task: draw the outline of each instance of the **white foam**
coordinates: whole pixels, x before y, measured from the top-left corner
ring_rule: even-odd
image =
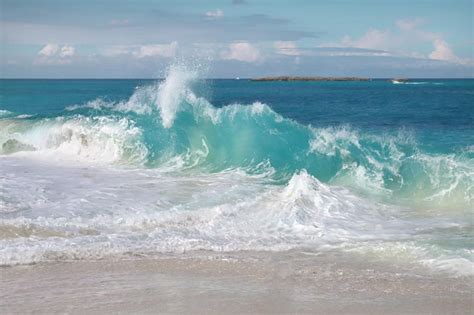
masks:
[[[57,165],[47,161],[18,156],[2,156],[0,163],[1,185],[0,198],[0,214],[10,214],[0,220],[0,264],[6,265],[30,263],[39,261],[104,258],[110,255],[120,257],[128,255],[197,250],[231,251],[244,250],[286,250],[294,248],[322,249],[329,245],[352,248],[372,242],[385,242],[390,246],[391,242],[412,242],[419,231],[444,223],[430,219],[404,218],[407,214],[400,208],[381,205],[356,196],[344,188],[327,186],[304,171],[295,174],[285,186],[276,185],[266,176],[251,176],[240,170],[229,170],[214,174],[177,172],[167,169],[124,169],[77,165]],[[449,262],[427,252],[417,257],[419,265],[425,265],[432,258],[431,267],[450,272],[458,267],[458,261],[453,261],[452,270],[446,267]],[[12,229],[18,236],[11,237]],[[11,236],[1,238],[6,233]]]
[[[420,242],[411,241],[401,242],[380,242],[360,244],[346,248],[348,251],[361,253],[369,259],[392,263],[398,265],[411,265],[419,268],[424,266],[428,271],[436,273],[441,271],[450,274],[458,276],[474,276],[474,254],[471,250],[461,249],[454,252],[443,249],[438,246],[430,245]]]
[[[23,167],[29,174],[26,178],[17,177],[7,179],[4,186],[9,195],[27,203],[30,209],[36,209],[30,216],[22,217],[21,222],[60,230],[73,227],[97,230],[103,233],[123,233],[125,237],[130,234],[156,231],[158,239],[149,241],[155,242],[162,238],[171,238],[178,242],[186,243],[189,238],[207,240],[215,245],[220,244],[229,249],[252,249],[248,241],[260,243],[260,247],[265,247],[268,240],[275,245],[290,247],[303,244],[318,243],[320,237],[329,240],[346,240],[352,238],[374,238],[372,222],[380,223],[387,219],[379,213],[379,206],[372,206],[343,190],[333,190],[317,181],[305,172],[295,175],[285,187],[267,184],[260,178],[232,171],[223,173],[185,177],[173,175],[169,176],[156,170],[106,170],[63,167],[53,171],[46,165],[32,163]],[[45,171],[53,181],[44,182]],[[12,171],[21,166],[14,163]],[[5,159],[4,167],[10,167]],[[9,223],[14,225],[16,218]],[[37,203],[39,197],[43,202]]]
[[[461,155],[439,153],[431,155],[418,149],[412,135],[404,130],[395,135],[380,135],[362,134],[346,126],[336,128],[312,128],[313,136],[310,142],[308,154],[315,154],[333,158],[342,164],[340,170],[331,178],[330,183],[345,186],[367,195],[378,198],[395,198],[399,192],[398,199],[408,197],[412,206],[431,207],[438,209],[459,209],[468,211],[472,210],[474,191],[474,160],[466,158]],[[391,178],[391,182],[384,177],[388,174]],[[406,153],[407,146],[411,149]],[[405,190],[406,196],[402,195]]]
[[[103,100],[102,98],[98,98],[88,102],[82,105],[71,105],[66,107],[66,110],[73,111],[84,108],[98,110],[109,110],[122,112],[126,113],[131,112],[142,115],[151,113],[155,100],[154,102],[153,96],[156,95],[156,86],[153,85],[149,86],[145,86],[135,90],[131,97],[126,101],[114,102]]]
[[[147,149],[140,141],[141,130],[134,126],[133,122],[125,118],[119,119],[104,117],[90,117],[77,116],[69,118],[46,119],[39,121],[29,121],[15,120],[4,122],[5,127],[0,134],[0,143],[14,140],[25,146],[34,148],[34,152],[30,151],[26,152],[21,151],[15,154],[31,155],[62,160],[69,159],[75,160],[79,159],[83,161],[95,163],[112,163],[120,161],[126,161],[143,162],[147,153]]]
[[[13,114],[13,113],[7,110],[1,110],[0,108],[0,118],[3,117],[9,116]]]

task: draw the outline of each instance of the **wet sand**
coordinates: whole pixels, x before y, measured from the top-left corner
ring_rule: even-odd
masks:
[[[446,275],[423,273],[363,261],[354,256],[338,253],[319,254],[300,252],[271,253],[257,252],[246,252],[221,254],[201,252],[197,253],[122,260],[55,262],[24,266],[0,267],[0,314],[21,313],[168,313],[218,314],[229,313],[290,313],[349,314],[472,314],[474,310],[472,278],[456,278]]]

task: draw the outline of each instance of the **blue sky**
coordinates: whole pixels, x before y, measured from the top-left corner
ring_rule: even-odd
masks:
[[[395,1],[373,0],[279,1],[273,0],[171,1],[75,0],[0,0],[1,29],[0,77],[63,78],[138,78],[161,77],[169,64],[179,62],[205,64],[207,77],[251,77],[267,75],[314,75],[390,77],[474,77],[473,3],[469,0],[401,0]]]

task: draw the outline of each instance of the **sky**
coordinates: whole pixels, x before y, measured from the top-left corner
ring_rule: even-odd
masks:
[[[0,0],[0,78],[162,78],[170,64],[179,63],[202,65],[206,68],[206,76],[213,78],[255,77],[281,75],[359,76],[376,78],[401,77],[474,77],[473,0],[467,0],[307,0],[223,0],[219,1],[149,0],[126,1],[122,0]]]

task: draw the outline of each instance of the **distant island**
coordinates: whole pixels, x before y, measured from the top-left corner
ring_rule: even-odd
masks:
[[[355,77],[323,77],[317,76],[313,77],[299,76],[277,76],[275,77],[269,77],[255,78],[250,80],[253,81],[368,81],[371,80],[367,78]]]

